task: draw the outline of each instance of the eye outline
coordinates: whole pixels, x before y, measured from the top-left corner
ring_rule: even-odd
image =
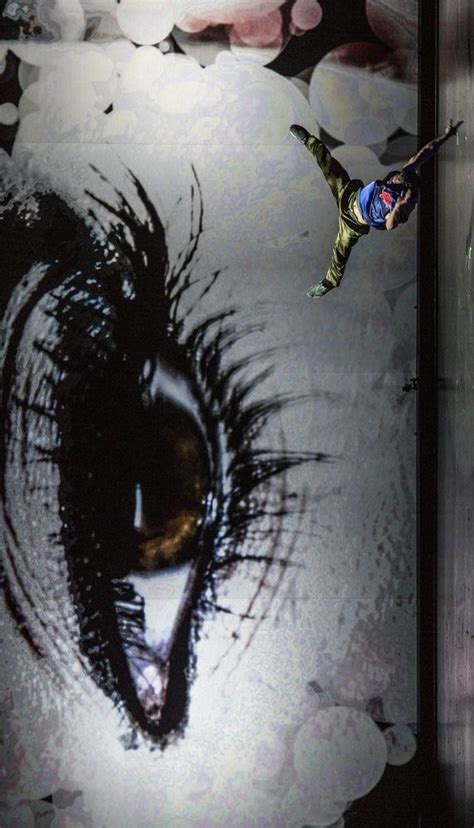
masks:
[[[254,356],[231,362],[222,370],[222,359],[241,338],[262,329],[261,325],[244,327],[239,331],[229,323],[235,313],[235,309],[228,309],[206,319],[188,333],[181,346],[193,361],[194,375],[200,374],[202,385],[195,389],[201,393],[206,379],[212,374],[210,407],[214,409],[214,426],[223,421],[230,444],[243,441],[247,455],[246,483],[242,474],[242,456],[233,455],[229,470],[233,484],[230,489],[234,496],[217,505],[214,523],[208,531],[215,531],[217,518],[222,521],[225,512],[226,532],[220,534],[221,551],[226,544],[226,552],[217,556],[215,548],[207,559],[200,552],[196,565],[202,568],[202,580],[196,579],[199,590],[191,595],[186,624],[189,631],[186,639],[192,650],[196,641],[205,612],[229,612],[216,603],[218,586],[232,567],[245,560],[259,562],[263,568],[256,594],[264,587],[269,570],[273,563],[280,564],[282,575],[289,562],[288,557],[277,560],[274,552],[270,555],[239,554],[238,549],[247,530],[258,517],[269,514],[260,494],[255,496],[256,490],[273,478],[283,475],[288,469],[304,462],[325,460],[325,456],[319,453],[276,452],[252,448],[253,442],[260,435],[270,417],[292,402],[301,401],[290,398],[246,403],[257,385],[272,372],[266,368],[235,387],[230,384],[258,358]],[[199,180],[193,166],[194,183],[191,187],[191,230],[189,240],[166,277],[168,266],[165,228],[145,190],[133,173],[127,171],[145,210],[146,220],[140,221],[122,194],[115,189],[118,206],[114,207],[90,193],[91,198],[115,217],[110,234],[114,244],[108,248],[110,266],[117,264],[116,252],[120,251],[120,265],[125,260],[131,264],[131,279],[138,282],[149,277],[157,244],[163,243],[166,254],[161,261],[164,277],[160,302],[168,309],[167,336],[182,337],[185,318],[180,312],[180,303],[187,290],[196,283],[192,276],[199,240],[203,230],[203,205]],[[95,675],[94,680],[112,698],[123,713],[131,718],[131,725],[149,737],[154,745],[162,748],[184,732],[189,702],[189,686],[180,721],[180,726],[150,729],[130,703],[124,702],[124,693],[113,687],[107,687]],[[186,668],[187,680],[191,679],[195,668],[195,653],[189,651]],[[209,291],[220,273],[216,270],[204,285],[200,299]],[[274,513],[276,520],[282,520],[288,493],[282,495],[280,511]],[[93,210],[89,210],[89,219],[106,232]],[[250,598],[248,610],[241,618],[251,617],[255,595]],[[237,515],[240,508],[240,526],[228,517]],[[254,502],[253,511],[248,507],[251,494]],[[194,204],[196,193],[199,207],[195,214]],[[83,649],[83,656],[90,661],[90,653]],[[214,456],[219,454],[219,447],[214,444]],[[253,472],[247,474],[250,460]],[[95,169],[102,180],[107,180]],[[152,288],[157,289],[156,278]]]

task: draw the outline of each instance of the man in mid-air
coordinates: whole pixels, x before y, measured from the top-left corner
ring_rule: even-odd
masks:
[[[419,168],[436,153],[442,143],[455,134],[463,121],[456,124],[450,119],[443,134],[429,142],[398,171],[392,171],[382,180],[375,180],[365,186],[361,180],[350,178],[347,172],[318,138],[311,134],[302,126],[295,124],[290,127],[290,134],[303,144],[316,159],[336,200],[339,213],[339,230],[334,245],[330,266],[324,279],[308,289],[307,295],[312,298],[321,297],[340,284],[350,252],[361,236],[368,234],[371,227],[383,230],[393,230],[400,224],[406,222],[417,203],[420,185]]]

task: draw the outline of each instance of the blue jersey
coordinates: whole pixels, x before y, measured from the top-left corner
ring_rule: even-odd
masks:
[[[357,203],[361,214],[365,221],[372,227],[379,229],[384,229],[387,214],[393,209],[397,200],[405,189],[404,184],[393,183],[387,184],[380,180],[375,180],[359,190],[357,194]],[[417,203],[415,199],[413,206]]]

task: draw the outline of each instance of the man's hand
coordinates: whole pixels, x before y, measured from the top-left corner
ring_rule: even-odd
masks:
[[[452,119],[449,119],[447,126],[445,130],[444,134],[446,137],[450,137],[454,135],[456,135],[458,128],[463,124],[463,120],[460,121],[455,124],[454,124]]]

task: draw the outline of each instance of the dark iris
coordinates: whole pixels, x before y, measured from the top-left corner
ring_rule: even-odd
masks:
[[[107,570],[111,576],[119,578],[140,570],[151,572],[183,564],[195,557],[212,485],[209,454],[205,436],[195,415],[177,402],[158,395],[151,405],[144,402],[140,383],[120,370],[120,360],[110,371],[102,370],[100,363],[90,368],[90,380],[82,375],[75,390],[68,388],[68,403],[62,428],[65,439],[61,466],[68,496],[64,504],[75,527],[84,526],[85,538],[92,532],[95,539],[95,564]]]
[[[159,398],[153,406],[144,412],[141,423],[142,437],[139,444],[136,471],[136,505],[135,524],[139,537],[138,568],[148,571],[157,570],[181,564],[192,559],[205,512],[210,483],[209,461],[203,434],[190,414],[175,403]]]

